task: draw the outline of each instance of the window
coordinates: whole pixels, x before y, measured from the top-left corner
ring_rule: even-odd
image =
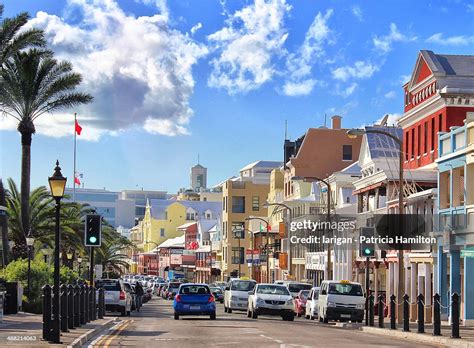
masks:
[[[343,145],[343,160],[352,160],[352,145]]]
[[[435,127],[435,119],[434,116],[431,120],[431,150],[434,151],[436,138]]]
[[[186,220],[191,220],[191,221],[196,219],[196,213],[194,212],[187,212],[186,215]]]
[[[232,199],[232,213],[245,213],[245,197],[243,196],[233,196]]]
[[[426,155],[427,151],[428,145],[427,146],[428,138],[428,122],[425,122],[424,125],[424,136],[423,151]]]
[[[443,116],[441,113],[439,116],[439,124],[438,131],[441,132],[443,131]]]
[[[232,225],[232,235],[234,238],[243,239],[245,238],[245,226],[244,222],[233,222]]]
[[[422,134],[421,129],[421,125],[419,125],[418,128],[418,137],[417,142],[418,146],[417,153],[418,156],[421,155],[422,148],[421,147],[421,137],[422,139],[421,132]]]
[[[409,139],[409,131],[405,132],[405,160],[408,161],[409,157],[408,151],[409,153],[409,147],[408,143]]]
[[[411,133],[411,156],[412,160],[414,158],[415,150],[415,130],[416,129],[412,128]]]
[[[242,247],[232,247],[232,264],[244,264],[244,248]]]
[[[252,211],[259,211],[260,205],[259,200],[259,196],[253,196],[252,199]]]
[[[160,237],[165,237],[165,229],[164,228],[160,228]]]

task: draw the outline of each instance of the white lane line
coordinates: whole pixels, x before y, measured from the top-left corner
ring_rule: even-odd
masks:
[[[266,336],[262,334],[259,335],[262,337],[268,339],[280,344],[283,344],[283,341],[277,339],[271,338],[273,337]]]

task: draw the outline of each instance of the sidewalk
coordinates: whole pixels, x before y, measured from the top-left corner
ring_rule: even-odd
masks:
[[[19,347],[44,346],[48,346],[53,345],[42,339],[42,315],[21,312],[15,315],[7,315],[3,317],[3,322],[0,323],[0,346],[3,345]],[[61,333],[62,346],[79,347],[94,336],[106,329],[112,326],[115,322],[116,317],[106,317],[103,319],[99,319],[75,329],[71,330],[67,333]]]
[[[433,324],[425,324],[425,333],[421,334],[417,333],[417,323],[410,323],[410,332],[403,332],[403,325],[397,325],[397,330],[391,330],[389,320],[385,319],[385,329],[378,328],[377,316],[374,323],[376,325],[372,327],[361,326],[359,330],[369,333],[401,338],[424,343],[438,344],[453,347],[459,347],[474,348],[474,327],[466,327],[460,326],[460,339],[454,339],[450,338],[451,334],[451,326],[446,322],[442,322],[441,332],[442,336],[433,336]]]

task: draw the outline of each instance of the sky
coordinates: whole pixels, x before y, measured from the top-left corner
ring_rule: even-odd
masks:
[[[198,162],[208,168],[208,187],[235,175],[247,164],[259,160],[282,160],[286,120],[288,137],[295,140],[310,127],[319,127],[334,114],[342,115],[343,128],[372,124],[388,113],[392,121],[403,113],[402,85],[410,78],[419,50],[428,49],[441,54],[474,54],[474,1],[368,1],[260,0],[250,1],[172,0],[0,0],[5,6],[5,18],[27,10],[32,18],[27,26],[42,28],[58,60],[69,60],[84,79],[79,89],[94,96],[93,103],[54,114],[44,114],[36,123],[37,133],[33,136],[31,187],[46,185],[57,158],[71,186],[73,177],[74,111],[83,130],[77,141],[77,170],[87,188],[167,190],[172,193],[183,187],[189,187],[189,169]],[[14,119],[0,115],[0,177],[19,181],[21,152],[20,139]]]

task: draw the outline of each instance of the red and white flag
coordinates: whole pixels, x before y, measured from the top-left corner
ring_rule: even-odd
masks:
[[[76,176],[75,175],[74,181],[76,185],[81,185],[81,183],[78,177]]]
[[[77,135],[81,135],[82,129],[82,128],[77,121],[77,118],[75,121],[75,133],[76,131]]]

